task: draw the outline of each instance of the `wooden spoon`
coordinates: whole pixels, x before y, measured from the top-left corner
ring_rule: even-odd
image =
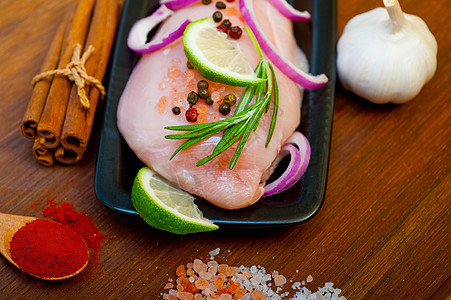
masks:
[[[0,253],[13,264],[20,269],[20,267],[13,260],[11,256],[10,249],[10,243],[14,235],[17,231],[28,223],[32,221],[37,220],[37,218],[24,216],[15,215],[0,213]],[[88,263],[89,259],[87,259],[85,264],[78,270],[71,274],[60,277],[40,277],[25,271],[24,272],[30,275],[40,279],[53,281],[64,280],[68,279],[78,274],[84,270]]]

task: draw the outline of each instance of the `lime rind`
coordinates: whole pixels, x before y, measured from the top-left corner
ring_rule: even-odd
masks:
[[[183,41],[185,53],[189,61],[200,75],[211,81],[225,84],[233,86],[247,86],[261,83],[265,79],[258,78],[239,47],[238,43],[228,40],[225,33],[222,33],[216,29],[216,26],[210,18],[204,18],[189,24],[185,30],[183,37]],[[220,48],[220,52],[216,51]]]
[[[194,197],[187,193],[172,186],[158,177],[156,173],[148,167],[140,169],[134,181],[131,194],[131,200],[133,205],[140,216],[147,223],[155,228],[178,234],[185,234],[202,232],[215,230],[220,228],[209,220],[203,217],[202,213],[194,202]],[[166,203],[160,200],[165,199]]]

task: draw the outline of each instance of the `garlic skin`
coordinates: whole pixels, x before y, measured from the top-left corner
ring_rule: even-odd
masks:
[[[338,76],[344,88],[374,103],[380,104],[387,103],[405,103],[416,97],[422,88],[434,75],[437,64],[437,43],[435,38],[428,28],[425,22],[419,17],[402,12],[397,0],[384,0],[385,8],[380,7],[354,17],[346,25],[337,45],[337,70]]]

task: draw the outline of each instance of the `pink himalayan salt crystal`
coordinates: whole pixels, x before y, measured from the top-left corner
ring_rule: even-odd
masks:
[[[176,106],[180,107],[182,103],[182,100],[179,98],[175,98],[175,99],[173,98],[171,102],[172,107]]]
[[[274,282],[277,287],[281,286],[287,282],[287,279],[282,275],[276,275],[274,278]]]
[[[171,283],[170,282],[166,283],[166,285],[164,287],[164,289],[170,289],[174,287],[175,286]]]
[[[218,267],[218,273],[221,274],[226,274],[227,267],[230,267],[226,264],[219,264]]]
[[[159,101],[157,105],[157,108],[160,114],[162,114],[162,115],[166,113],[167,109],[167,97],[163,96],[162,96]]]
[[[248,278],[243,274],[236,274],[235,276],[239,279],[243,281],[244,281]]]
[[[181,75],[181,70],[176,66],[170,66],[168,69],[168,77],[173,78],[175,78]]]
[[[195,276],[195,273],[193,269],[189,269],[187,272],[187,275],[191,277]]]
[[[186,70],[183,74],[183,85],[187,87],[187,89],[194,86],[194,88],[196,87],[197,83],[195,79],[194,78],[194,72],[190,70]]]
[[[309,283],[313,281],[313,277],[310,275],[309,274],[306,280],[307,283]]]
[[[210,116],[211,122],[215,122],[220,120],[220,118],[219,114],[215,113],[212,113]]]
[[[172,95],[172,99],[186,99],[185,94],[184,92],[174,92],[173,90]]]
[[[183,300],[192,300],[194,297],[192,293],[187,292],[183,292],[179,291],[177,294],[178,299]]]
[[[210,280],[213,276],[215,274],[208,272],[203,271],[199,273],[199,277],[206,280]]]
[[[255,300],[265,300],[267,299],[263,292],[261,291],[253,291],[251,294],[252,299]]]
[[[214,275],[217,271],[217,266],[209,266],[208,271],[210,273]]]
[[[171,60],[172,64],[176,65],[180,65],[181,63],[181,59],[177,58],[174,58]]]
[[[216,91],[214,92],[212,92],[211,95],[212,101],[215,102],[215,103],[220,101],[222,97],[221,93],[220,93]]]
[[[186,79],[193,79],[194,77],[194,71],[193,71],[189,69],[183,72],[183,77]]]
[[[197,109],[200,114],[204,113],[208,113],[209,111],[207,106],[202,104],[201,104],[199,105],[198,105]]]
[[[252,277],[252,273],[248,270],[244,270],[243,272],[242,270],[242,274],[246,276],[247,278],[251,278]]]
[[[209,117],[208,113],[199,113],[198,117],[197,118],[197,123],[199,124],[203,124],[208,123],[209,119]]]
[[[207,268],[207,264],[206,264],[199,259],[195,259],[194,261],[193,268],[196,273],[200,274],[202,272],[206,272],[208,267]]]
[[[235,267],[230,267],[229,265],[226,269],[226,275],[230,277],[234,276],[235,275],[239,272],[239,269]]]
[[[197,89],[195,80],[191,80],[189,84],[187,84],[185,89],[186,95],[190,92],[192,91],[196,91],[196,89]]]
[[[210,267],[216,267],[217,268],[219,264],[217,263],[219,262],[214,261],[210,261],[206,264]]]
[[[205,290],[206,289],[209,287],[209,282],[205,279],[200,278],[195,281],[195,287],[201,290]]]

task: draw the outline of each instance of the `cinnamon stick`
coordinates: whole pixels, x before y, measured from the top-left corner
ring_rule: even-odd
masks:
[[[37,126],[42,113],[53,78],[47,78],[36,83],[33,88],[33,93],[30,99],[21,124],[21,130],[23,135],[27,138],[34,139],[37,134]],[[48,51],[41,68],[41,72],[52,70],[56,68],[58,64],[64,38],[67,21],[66,19],[59,27],[48,50]]]
[[[52,166],[54,163],[54,150],[45,148],[40,144],[39,139],[36,139],[33,146],[32,151],[33,154],[38,161],[40,163],[48,167]]]
[[[55,150],[55,151],[54,155],[56,160],[64,164],[74,164],[81,160],[83,153],[78,153],[74,151],[69,149],[65,149],[64,147],[60,146]]]
[[[88,34],[85,48],[89,46],[94,46],[95,50],[86,63],[86,70],[88,74],[92,74],[97,79],[101,81],[104,76],[108,62],[116,30],[118,16],[117,11],[118,9],[117,0],[98,0],[95,8],[93,17]],[[91,132],[100,92],[96,87],[90,86],[86,88],[90,106],[87,108],[82,105],[79,98],[75,87],[72,89],[61,136],[61,144],[68,150],[72,150],[77,153],[83,153],[87,146]]]
[[[38,136],[43,147],[50,148],[54,148],[58,146],[60,142],[60,136],[66,111],[68,101],[73,83],[66,78],[57,76],[53,79],[45,105],[40,119],[38,125]],[[70,61],[76,44],[84,45],[95,0],[79,0],[76,5],[71,23],[69,24],[68,31],[63,46],[63,50],[57,68],[61,69],[65,68]]]

